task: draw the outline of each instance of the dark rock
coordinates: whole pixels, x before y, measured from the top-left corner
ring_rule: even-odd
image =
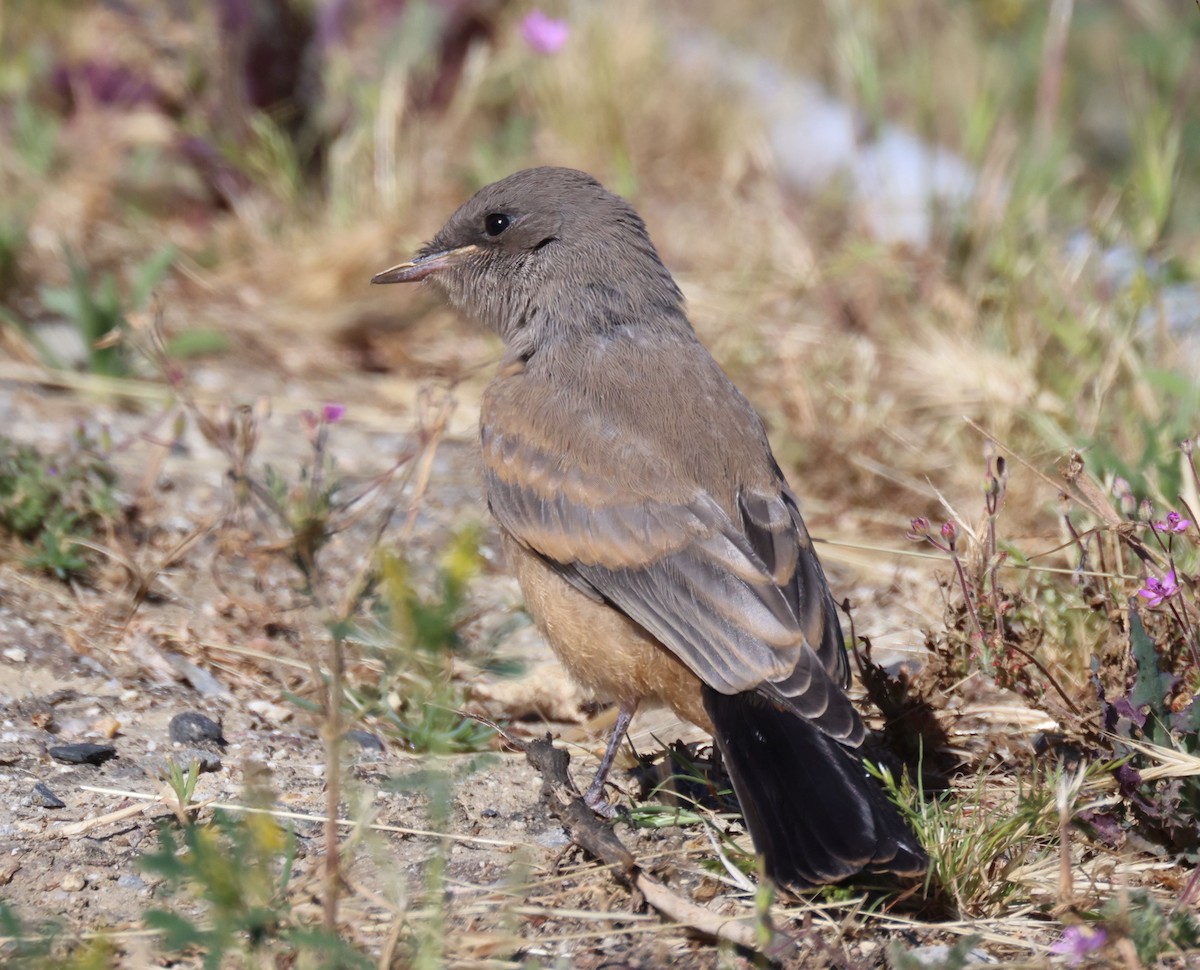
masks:
[[[87,743],[75,743],[55,746],[47,748],[47,753],[54,759],[61,762],[71,764],[88,764],[98,766],[110,759],[116,757],[117,752],[114,745]]]
[[[63,808],[66,804],[48,787],[43,783],[39,782],[35,784],[30,796],[30,802],[35,806],[52,809]]]
[[[354,729],[346,732],[345,736],[347,740],[357,743],[361,748],[382,752],[386,749],[382,740],[376,735],[367,731]]]
[[[221,725],[206,715],[196,712],[185,712],[172,717],[169,726],[169,736],[172,741],[181,744],[194,744],[204,742],[212,742],[222,746],[226,744]]]

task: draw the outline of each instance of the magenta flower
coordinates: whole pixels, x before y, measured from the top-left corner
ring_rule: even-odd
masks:
[[[1175,571],[1171,570],[1162,580],[1152,576],[1148,576],[1143,587],[1138,590],[1138,595],[1146,599],[1148,607],[1156,607],[1175,594],[1179,588]]]
[[[322,409],[322,420],[328,424],[334,424],[340,421],[344,416],[346,409],[345,405],[336,403],[325,403]]]
[[[566,43],[570,31],[567,21],[549,17],[543,11],[535,9],[522,20],[520,29],[522,37],[532,50],[539,54],[550,55],[557,53]]]
[[[1191,521],[1182,518],[1180,514],[1174,511],[1168,513],[1165,521],[1161,521],[1155,522],[1153,527],[1156,531],[1161,532],[1180,533],[1185,531],[1191,526]]]
[[[1058,941],[1049,947],[1050,952],[1065,956],[1069,964],[1073,966],[1081,962],[1085,956],[1103,947],[1107,941],[1107,933],[1102,927],[1093,928],[1077,925],[1067,927]]]

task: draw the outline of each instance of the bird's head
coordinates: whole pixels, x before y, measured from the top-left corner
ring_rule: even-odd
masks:
[[[493,329],[511,346],[542,339],[547,328],[609,326],[653,312],[678,311],[683,298],[648,237],[644,223],[631,206],[587,174],[566,168],[535,168],[521,171],[479,190],[413,258],[375,275],[372,283],[414,282],[427,279],[440,288],[459,311]]]

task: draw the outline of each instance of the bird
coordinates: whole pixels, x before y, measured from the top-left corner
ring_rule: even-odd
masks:
[[[663,705],[712,734],[766,875],[777,885],[803,890],[870,872],[918,876],[928,865],[924,848],[860,759],[866,726],[846,694],[851,672],[835,603],[794,494],[774,457],[761,418],[697,337],[687,315],[683,296],[632,205],[583,171],[541,166],[517,172],[477,191],[413,257],[373,276],[376,284],[430,281],[459,313],[497,333],[505,350],[481,401],[480,433],[487,502],[532,618],[567,671],[581,686],[618,707],[616,723],[584,801],[603,813],[605,780],[633,715],[642,706]]]

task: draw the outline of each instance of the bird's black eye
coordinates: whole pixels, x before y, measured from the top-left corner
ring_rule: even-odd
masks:
[[[508,215],[501,213],[491,213],[485,217],[485,230],[488,235],[494,237],[499,235],[505,231],[509,226],[511,221]]]

